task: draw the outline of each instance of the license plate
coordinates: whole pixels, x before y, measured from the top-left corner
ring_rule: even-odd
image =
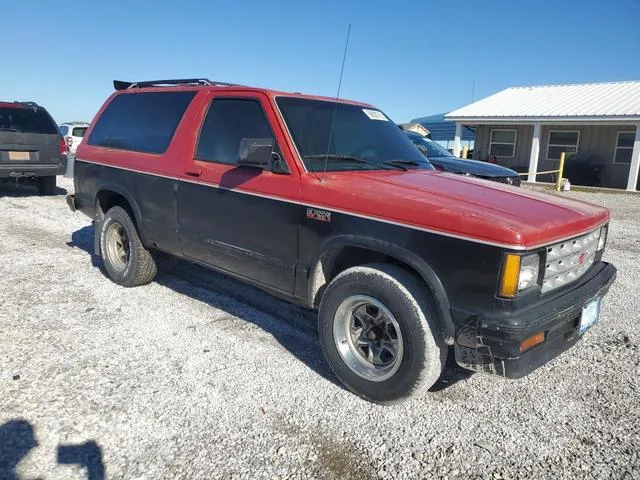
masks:
[[[22,161],[26,160],[30,160],[30,152],[26,151],[10,151],[8,152],[9,160]]]
[[[596,298],[584,305],[581,316],[579,330],[579,334],[582,334],[587,331],[590,327],[599,322],[600,313],[601,299],[600,298]]]

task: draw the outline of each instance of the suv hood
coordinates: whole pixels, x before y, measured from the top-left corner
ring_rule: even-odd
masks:
[[[474,175],[488,177],[509,177],[518,176],[517,172],[502,166],[480,161],[464,159],[460,159],[456,157],[430,157],[428,161],[434,165],[440,165],[450,171],[454,171],[464,173],[468,173]]]
[[[338,172],[322,174],[322,183],[310,175],[303,189],[303,203],[346,213],[351,213],[458,238],[514,249],[530,249],[573,237],[604,224],[609,220],[609,211],[601,207],[562,197],[458,175],[429,170],[410,170],[405,172],[379,171]]]

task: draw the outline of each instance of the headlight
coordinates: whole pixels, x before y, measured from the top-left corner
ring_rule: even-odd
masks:
[[[518,292],[536,285],[538,280],[539,272],[540,258],[538,254],[531,254],[523,256],[515,254],[506,254],[501,276],[499,295],[503,297],[510,298],[514,298]]]
[[[520,291],[533,286],[537,284],[539,271],[540,258],[538,254],[533,254],[522,257],[519,277],[518,282],[518,291]]]
[[[607,235],[608,229],[606,225],[600,228],[599,240],[598,244],[597,251],[601,251],[604,250],[606,243],[607,239]]]

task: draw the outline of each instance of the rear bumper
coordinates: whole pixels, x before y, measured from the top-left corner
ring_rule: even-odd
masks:
[[[4,163],[0,164],[0,178],[23,178],[48,176],[63,175],[66,171],[67,161],[65,157],[64,161],[56,164],[8,164]]]
[[[545,302],[538,302],[534,306],[511,312],[493,312],[489,314],[480,314],[458,329],[455,350],[456,361],[461,366],[471,370],[493,373],[512,378],[523,377],[568,349],[580,339],[579,326],[582,310],[586,303],[597,297],[604,297],[616,278],[616,270],[613,265],[600,261],[568,291]],[[522,353],[519,345],[526,339],[542,331],[546,341]]]

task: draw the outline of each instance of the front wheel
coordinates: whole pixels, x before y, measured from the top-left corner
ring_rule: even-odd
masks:
[[[320,341],[325,356],[335,374],[351,391],[368,400],[381,403],[389,403],[417,395],[431,387],[440,376],[446,359],[447,348],[442,339],[437,312],[426,286],[412,274],[397,266],[385,264],[369,264],[348,269],[338,275],[328,286],[321,300],[318,322]]]
[[[133,222],[126,210],[119,206],[114,206],[108,210],[101,224],[100,237],[100,249],[103,257],[105,269],[108,275],[114,282],[126,287],[132,287],[146,284],[152,281],[157,272],[156,264],[151,254],[143,245]]]

